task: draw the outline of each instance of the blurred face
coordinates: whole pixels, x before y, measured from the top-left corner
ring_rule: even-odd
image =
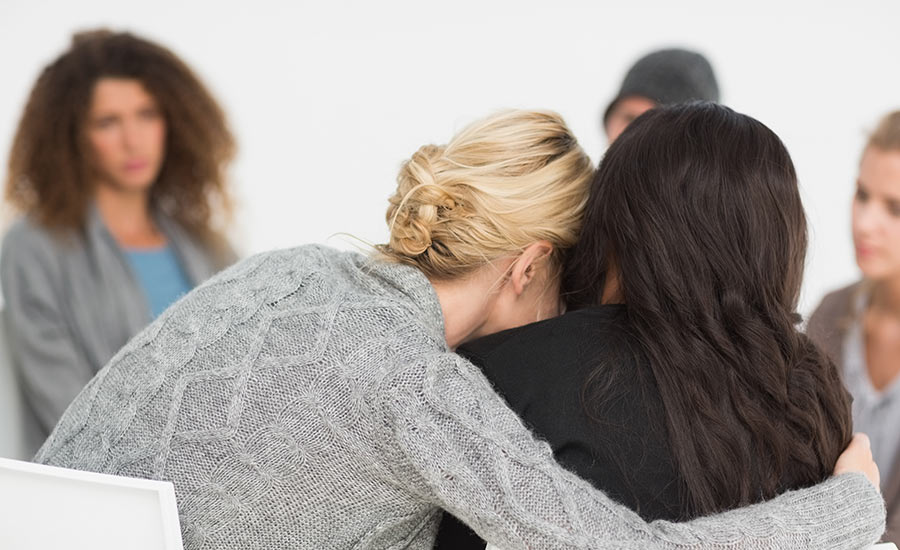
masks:
[[[852,218],[852,229],[857,262],[865,277],[875,280],[881,280],[900,277],[900,151],[884,151],[870,147],[865,151],[861,162],[856,194],[853,201]]]
[[[99,184],[110,186],[123,191],[140,191],[147,192],[157,177],[165,155],[166,124],[155,98],[149,94],[138,80],[121,78],[101,78],[95,85],[86,125],[86,135],[91,151],[94,170]]]
[[[655,102],[649,99],[638,96],[632,96],[623,99],[618,102],[611,112],[605,126],[608,142],[611,143],[617,138],[633,120],[648,110],[658,106]]]

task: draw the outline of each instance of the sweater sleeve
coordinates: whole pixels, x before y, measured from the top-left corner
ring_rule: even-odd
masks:
[[[863,548],[877,541],[884,528],[885,508],[879,493],[860,473],[838,476],[809,489],[788,492],[768,502],[683,523],[659,521],[648,524],[628,508],[618,504],[555,462],[549,445],[535,439],[511,409],[507,407],[478,369],[453,353],[436,354],[417,365],[396,371],[386,382],[380,404],[387,433],[384,448],[398,483],[419,497],[458,516],[488,542],[505,550],[524,549],[648,548],[671,549],[848,549]]]

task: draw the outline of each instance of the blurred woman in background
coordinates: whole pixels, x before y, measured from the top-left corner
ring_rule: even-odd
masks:
[[[231,205],[224,172],[236,149],[221,108],[186,64],[162,46],[130,34],[100,30],[75,34],[70,48],[43,70],[30,94],[11,148],[5,198],[22,216],[4,236],[0,269],[9,342],[26,401],[37,420],[36,442],[44,439],[81,388],[130,338],[181,295],[235,259],[216,222],[227,219]]]
[[[852,208],[852,230],[857,263],[863,280],[826,295],[809,320],[808,333],[824,349],[842,369],[844,380],[853,397],[854,429],[870,434],[873,454],[882,474],[882,488],[888,512],[886,539],[896,543],[900,542],[900,246],[900,110],[883,118],[863,150]]]

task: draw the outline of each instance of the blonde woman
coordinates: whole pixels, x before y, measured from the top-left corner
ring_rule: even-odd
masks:
[[[45,464],[172,481],[177,489],[185,548],[431,549],[443,508],[460,517],[488,541],[502,548],[795,548],[802,543],[822,548],[857,548],[877,539],[884,513],[877,490],[861,475],[841,475],[811,490],[783,495],[774,503],[684,525],[648,524],[557,465],[548,446],[535,440],[494,391],[477,368],[451,351],[463,341],[558,314],[559,258],[576,240],[592,172],[591,163],[561,119],[553,113],[511,110],[472,124],[444,146],[424,146],[402,167],[387,215],[392,235],[376,259],[314,245],[266,253],[241,262],[192,292],[136,337],[93,380],[70,408],[36,458]],[[864,444],[845,459],[861,468],[869,467]]]
[[[883,474],[882,485],[888,512],[887,540],[900,544],[900,110],[886,115],[868,141],[861,158],[852,209],[852,230],[857,262],[863,277],[861,281],[827,295],[810,318],[808,332],[829,354],[842,369],[844,380],[853,397],[852,409],[855,429],[870,433],[874,457]]]

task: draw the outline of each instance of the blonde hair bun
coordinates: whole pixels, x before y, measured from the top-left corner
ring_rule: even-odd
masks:
[[[398,175],[396,192],[390,197],[386,218],[390,229],[390,241],[378,248],[387,259],[415,266],[433,278],[449,278],[459,276],[498,257],[519,251],[537,240],[548,239],[559,251],[573,246],[577,236],[594,167],[558,114],[550,112],[513,110],[499,113],[468,125],[445,146],[425,145],[404,163]]]
[[[414,257],[424,253],[433,243],[432,236],[434,228],[448,217],[448,213],[457,206],[453,198],[439,183],[434,170],[433,163],[438,163],[443,152],[443,148],[432,145],[427,145],[420,148],[402,167],[399,174],[397,190],[390,200],[389,223],[391,230],[389,246],[399,253]]]

